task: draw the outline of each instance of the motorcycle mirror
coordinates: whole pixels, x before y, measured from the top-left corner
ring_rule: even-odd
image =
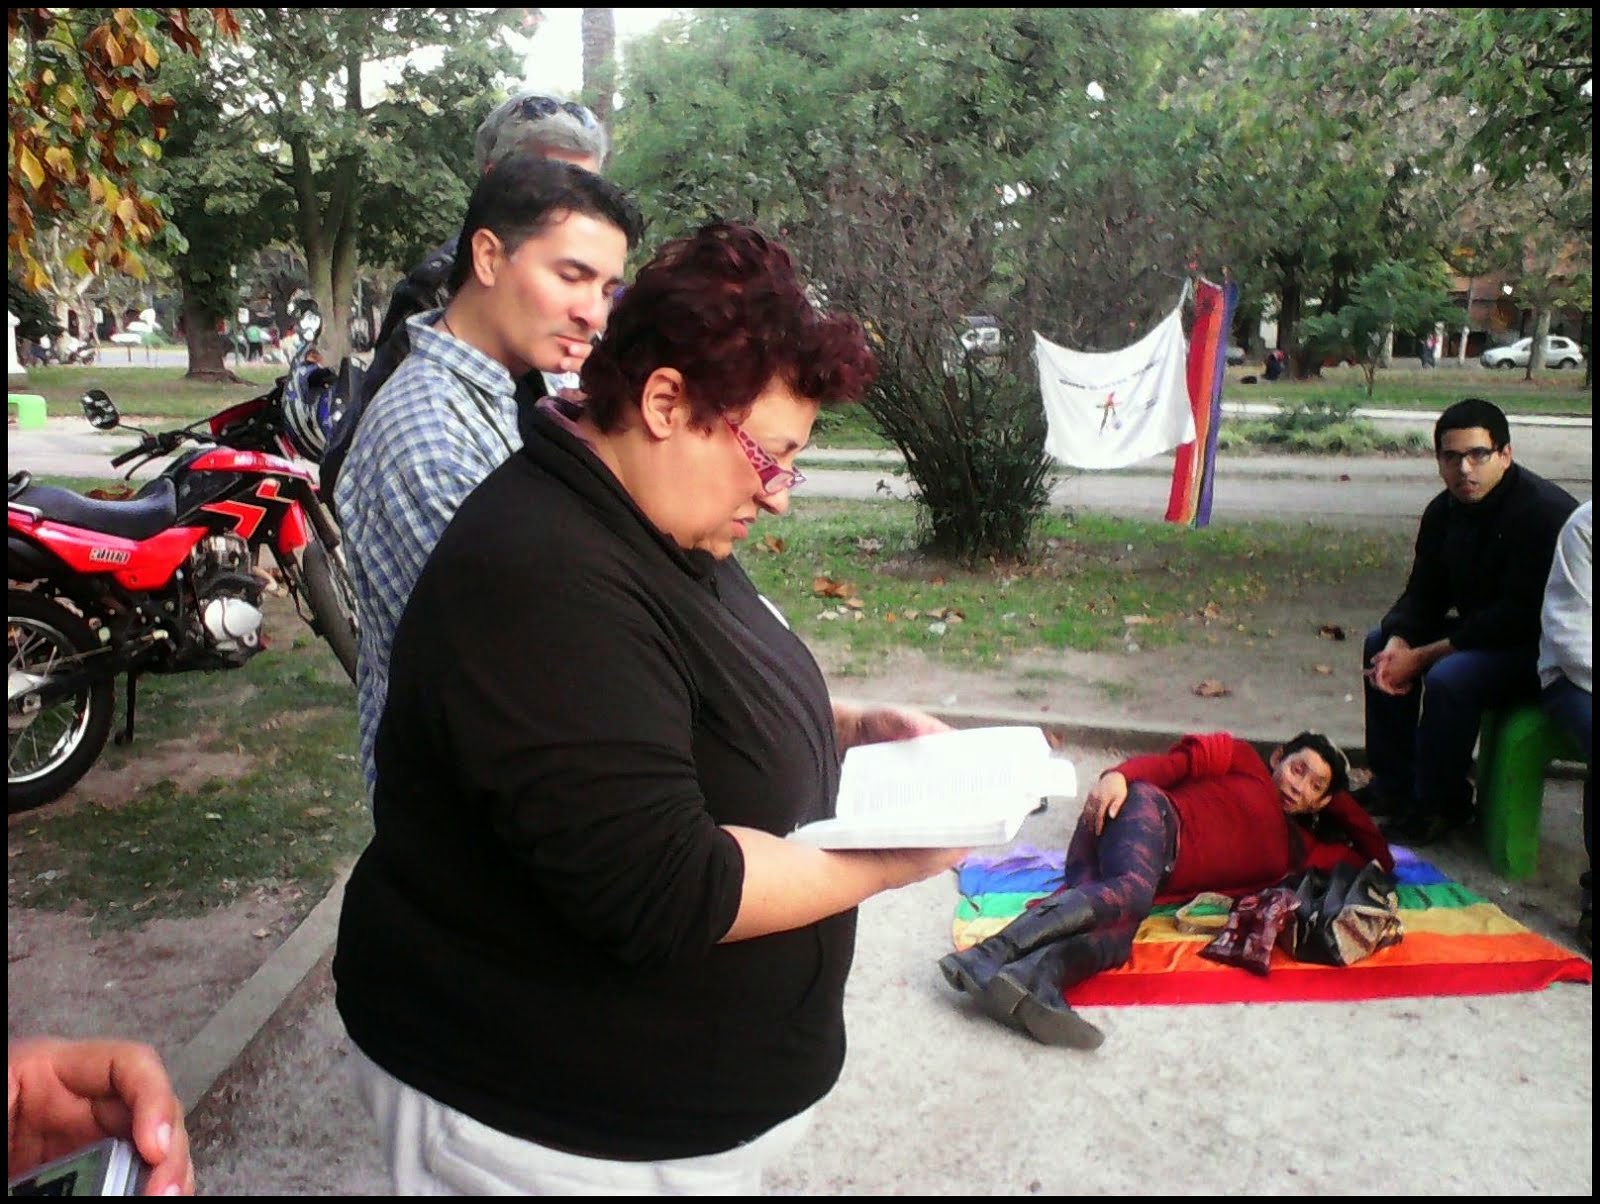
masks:
[[[81,397],[81,404],[86,418],[95,429],[106,431],[114,429],[120,424],[120,416],[115,404],[104,390],[96,388],[88,391]]]

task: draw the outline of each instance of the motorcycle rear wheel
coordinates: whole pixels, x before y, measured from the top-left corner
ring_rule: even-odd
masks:
[[[302,553],[301,569],[305,584],[307,599],[319,633],[327,642],[352,682],[356,680],[358,625],[353,584],[339,554],[325,546],[313,528],[310,539]]]
[[[8,705],[8,813],[15,814],[53,802],[70,789],[94,764],[109,737],[114,707],[113,681],[108,678],[94,682],[71,697],[63,698],[32,711],[27,711],[27,697]],[[27,591],[13,590],[8,591],[8,679],[15,681],[18,673],[47,677],[61,660],[99,650],[99,640],[83,620],[57,603]]]

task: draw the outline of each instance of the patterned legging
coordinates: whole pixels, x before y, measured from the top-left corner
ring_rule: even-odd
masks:
[[[1138,926],[1153,908],[1155,895],[1175,860],[1178,826],[1176,816],[1164,791],[1146,783],[1134,782],[1116,817],[1107,821],[1103,833],[1097,836],[1087,812],[1081,816],[1066,853],[1065,886],[1077,890],[1090,901],[1098,922],[1094,929],[1073,939],[1087,956],[1072,959],[1081,963],[1071,981],[1080,981],[1094,972],[1119,966],[1129,959]]]

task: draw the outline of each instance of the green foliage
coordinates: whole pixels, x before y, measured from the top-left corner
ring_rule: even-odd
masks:
[[[1364,369],[1369,397],[1374,389],[1376,370],[1391,334],[1422,334],[1440,323],[1459,319],[1461,313],[1448,297],[1448,282],[1441,264],[1423,266],[1384,260],[1367,269],[1353,287],[1348,304],[1333,312],[1306,319],[1302,327],[1306,343],[1316,356],[1355,360]]]
[[[1193,203],[1209,219],[1210,232],[1241,283],[1243,309],[1270,297],[1278,317],[1280,345],[1302,369],[1300,319],[1314,297],[1329,311],[1344,307],[1355,280],[1381,259],[1416,260],[1430,244],[1413,211],[1413,194],[1428,177],[1419,165],[1426,161],[1426,140],[1410,130],[1398,108],[1374,103],[1375,88],[1367,86],[1377,50],[1415,19],[1401,10],[1255,9],[1206,11],[1195,18],[1193,45],[1169,104],[1186,122],[1179,146],[1194,170]]]
[[[60,257],[75,276],[95,275],[101,263],[143,280],[146,270],[140,251],[164,226],[159,198],[144,192],[150,166],[159,159],[176,107],[172,97],[157,93],[161,64],[174,50],[199,57],[203,45],[190,26],[188,8],[8,9],[8,269],[14,259],[30,289],[47,285],[47,269],[35,247],[35,235],[54,230],[58,252],[61,232],[70,229],[70,245]],[[224,38],[237,32],[231,9],[211,9],[211,20]]]
[[[1395,433],[1390,429],[1354,415],[1354,402],[1313,402],[1295,406],[1263,420],[1225,422],[1219,430],[1218,447],[1230,451],[1255,451],[1311,455],[1359,455],[1382,454],[1423,455],[1433,450],[1426,436],[1414,431]]]
[[[1474,116],[1461,148],[1466,164],[1481,164],[1499,188],[1516,186],[1536,172],[1545,172],[1568,189],[1584,174],[1592,155],[1592,10],[1561,8],[1443,9],[1437,43],[1429,49],[1440,69],[1432,82],[1436,95],[1463,99]]]
[[[313,295],[325,315],[348,314],[361,244],[367,242],[371,263],[410,262],[448,236],[459,222],[470,178],[472,132],[495,100],[497,83],[514,65],[498,34],[518,10],[417,9],[240,9],[243,43],[237,51],[214,56],[208,84],[212,96],[227,108],[228,163],[201,164],[201,170],[231,170],[261,197],[269,224],[281,224],[303,254]],[[374,100],[362,86],[380,63],[406,61],[399,78]],[[326,354],[336,360],[348,346],[347,323],[329,320],[320,341]],[[437,67],[423,70],[412,57],[428,50],[440,55]],[[216,200],[207,214],[240,213],[231,200]],[[280,197],[288,203],[282,218],[275,213]]]
[[[60,329],[49,303],[36,293],[25,287],[16,272],[8,272],[8,309],[20,320],[16,332],[18,338],[36,340],[44,336],[54,336]]]
[[[1119,346],[1176,301],[1187,251],[1172,229],[1179,219],[1160,148],[1171,145],[1172,122],[1139,100],[1154,71],[1162,25],[1150,12],[1046,9],[707,9],[630,47],[614,174],[633,189],[661,235],[677,234],[714,218],[753,220],[785,238],[828,303],[863,318],[879,351],[881,373],[867,403],[882,433],[905,454],[924,509],[924,531],[940,549],[965,558],[1022,551],[1043,499],[1042,413],[1030,358],[1032,329],[1078,346]],[[980,365],[967,359],[956,342],[964,313],[996,314],[1007,339],[1002,355]]]

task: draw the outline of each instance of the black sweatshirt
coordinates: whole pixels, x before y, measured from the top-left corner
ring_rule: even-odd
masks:
[[[1461,504],[1445,490],[1432,500],[1422,515],[1411,573],[1405,590],[1382,621],[1384,636],[1399,635],[1414,647],[1448,635],[1454,647],[1526,651],[1532,668],[1538,645],[1542,600],[1557,537],[1577,502],[1567,491],[1513,462],[1493,491],[1476,504]]]
[[[375,835],[346,888],[334,969],[339,1010],[356,1045],[401,1081],[505,1133],[606,1158],[667,1159],[728,1150],[807,1108],[833,1087],[844,1061],[843,990],[854,947],[855,910],[785,933],[720,945],[739,908],[745,870],[740,847],[719,825],[744,825],[780,835],[833,813],[840,764],[826,684],[808,650],[769,610],[737,563],[681,551],[648,522],[597,457],[543,414],[524,411],[525,446],[466,499],[432,555],[396,629],[388,699],[376,745]]]

